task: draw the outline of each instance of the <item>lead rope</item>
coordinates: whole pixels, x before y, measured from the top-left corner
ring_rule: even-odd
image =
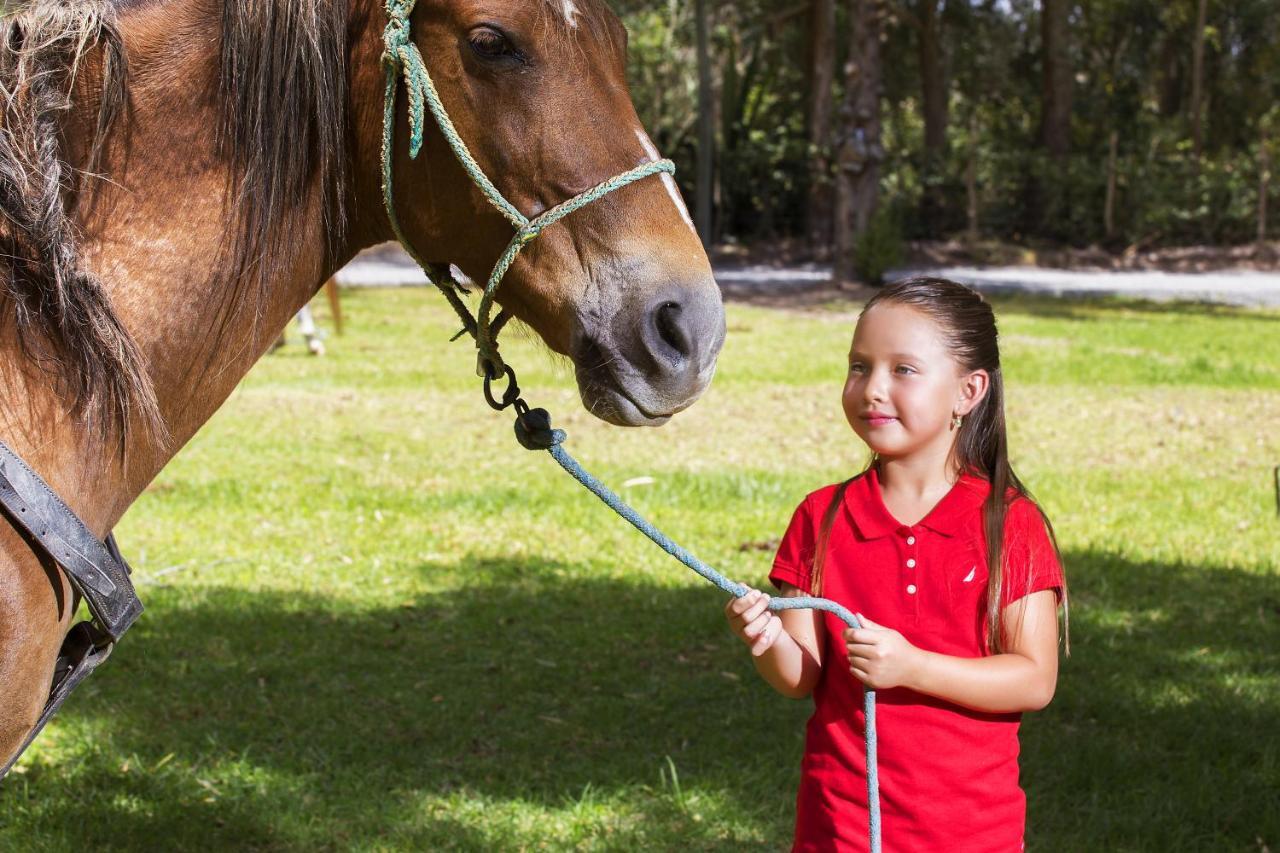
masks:
[[[493,320],[489,319],[498,285],[522,248],[534,240],[543,229],[593,201],[642,178],[659,173],[674,174],[675,166],[669,159],[649,162],[609,179],[530,220],[501,195],[476,162],[448,116],[419,51],[410,36],[410,16],[417,0],[384,0],[388,23],[384,32],[386,80],[381,158],[383,199],[395,237],[447,299],[464,326],[455,338],[468,333],[476,342],[478,371],[484,380],[483,391],[488,404],[498,412],[513,406],[516,412],[515,430],[517,439],[528,450],[547,450],[560,466],[599,499],[667,553],[722,590],[736,598],[745,595],[749,587],[728,579],[657,529],[587,471],[561,446],[567,433],[552,426],[546,409],[530,409],[522,398],[514,370],[500,358],[496,337],[509,316],[502,312]],[[425,111],[429,109],[461,165],[488,199],[516,228],[516,233],[497,262],[484,289],[477,315],[473,317],[459,294],[462,288],[445,264],[429,264],[417,254],[403,232],[395,212],[392,162],[398,85],[402,76],[408,92],[409,155],[416,160],[423,142]],[[881,852],[881,837],[874,690],[864,689],[864,705],[870,850],[875,853]],[[852,628],[862,627],[855,615],[838,602],[816,597],[771,598],[768,610],[810,609],[831,612]],[[507,384],[500,399],[494,397],[492,382],[504,376]]]

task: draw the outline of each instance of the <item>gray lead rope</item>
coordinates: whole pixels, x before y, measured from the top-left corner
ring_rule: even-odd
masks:
[[[486,395],[495,409],[513,405],[517,413],[515,428],[517,438],[524,447],[533,450],[547,450],[562,468],[615,512],[666,552],[715,586],[735,597],[747,594],[748,586],[731,580],[681,546],[644,518],[617,495],[589,473],[562,447],[567,433],[551,427],[549,414],[543,409],[529,409],[520,396],[514,378],[500,402],[495,403],[486,385]],[[865,735],[870,848],[873,853],[881,852],[881,819],[879,798],[875,690],[864,688]],[[807,597],[771,598],[768,608],[772,611],[811,609],[832,613],[852,628],[862,627],[855,615],[844,606],[827,598]]]

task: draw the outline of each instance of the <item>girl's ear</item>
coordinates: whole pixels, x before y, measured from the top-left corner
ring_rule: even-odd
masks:
[[[966,416],[979,405],[989,391],[990,383],[990,374],[985,370],[980,369],[971,372],[961,378],[957,402],[956,413],[961,416]]]

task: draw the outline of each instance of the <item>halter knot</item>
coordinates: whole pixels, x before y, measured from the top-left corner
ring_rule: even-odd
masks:
[[[549,414],[545,409],[538,408],[525,411],[516,418],[514,427],[517,440],[527,450],[548,450],[563,443],[567,436],[563,430],[552,428]]]
[[[384,30],[384,43],[383,62],[397,67],[402,66],[404,62],[399,50],[409,45],[409,18],[414,5],[414,0],[387,0],[385,6],[388,22]]]

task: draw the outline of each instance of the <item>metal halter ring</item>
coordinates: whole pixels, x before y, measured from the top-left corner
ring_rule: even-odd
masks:
[[[494,410],[501,411],[513,405],[520,397],[520,391],[515,372],[508,364],[501,375],[505,375],[507,384],[500,401],[493,396],[491,385],[492,381],[496,378],[492,371],[491,366],[486,365],[483,387],[484,395],[487,402]]]

